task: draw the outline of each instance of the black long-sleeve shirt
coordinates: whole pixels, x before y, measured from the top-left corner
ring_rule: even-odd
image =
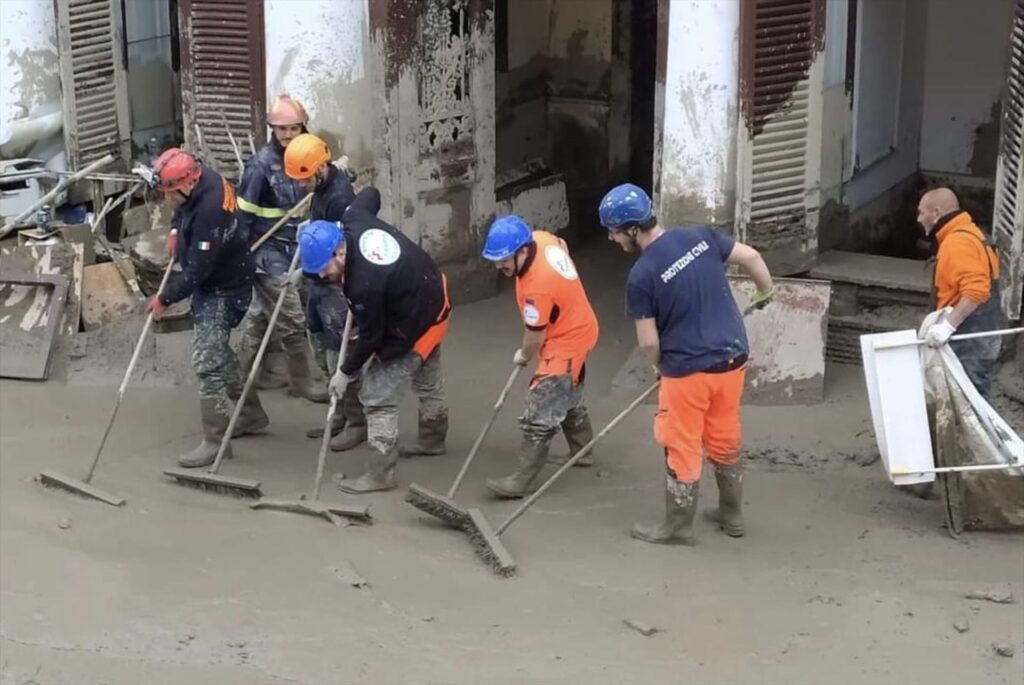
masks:
[[[352,375],[374,354],[383,362],[410,352],[416,341],[436,322],[445,305],[444,289],[441,272],[427,253],[394,227],[379,219],[376,214],[380,206],[380,194],[374,187],[367,187],[360,192],[349,207],[344,217],[346,248],[344,291],[360,333],[358,339],[348,353],[341,368],[344,373]]]
[[[159,297],[162,304],[167,305],[189,297],[195,289],[213,293],[232,293],[252,286],[254,268],[245,235],[237,226],[235,215],[236,200],[234,192],[228,182],[213,170],[203,166],[201,177],[185,204],[179,207],[172,218],[172,226],[178,229],[176,257],[183,271],[173,274]]]

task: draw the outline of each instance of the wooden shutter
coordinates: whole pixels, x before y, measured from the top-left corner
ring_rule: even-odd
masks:
[[[121,0],[56,0],[57,24],[64,132],[68,168],[81,168],[109,153],[126,160],[130,158],[130,120],[124,52],[124,35]]]
[[[760,250],[774,273],[785,275],[807,270],[816,259],[820,188],[820,164],[823,66],[824,0],[746,0],[740,3],[740,122],[737,142],[736,237]]]
[[[993,233],[1001,263],[1002,304],[1004,313],[1010,319],[1020,318],[1024,285],[1024,0],[1014,0],[1007,77],[1002,107],[1001,136],[997,166],[993,226]]]
[[[186,146],[204,157],[205,161],[227,177],[238,177],[237,161],[227,130],[232,132],[244,160],[250,155],[248,138],[251,133],[257,149],[266,140],[265,119],[265,73],[263,0],[179,0],[182,99]],[[201,133],[201,145],[197,128]]]

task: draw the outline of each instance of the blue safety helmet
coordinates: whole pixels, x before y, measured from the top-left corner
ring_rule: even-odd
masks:
[[[519,215],[507,215],[499,217],[492,223],[487,236],[482,254],[485,259],[492,261],[500,261],[511,257],[521,247],[533,241],[532,231],[527,223]]]
[[[652,203],[650,198],[642,188],[630,183],[625,183],[612,188],[604,197],[599,206],[599,216],[601,225],[609,231],[619,231],[634,225],[646,222],[652,215]]]
[[[343,238],[341,227],[338,223],[324,220],[317,220],[309,223],[299,234],[298,238],[301,268],[304,272],[312,274],[320,274],[330,261]]]

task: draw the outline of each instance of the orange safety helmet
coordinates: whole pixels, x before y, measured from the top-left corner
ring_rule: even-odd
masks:
[[[326,143],[314,134],[305,133],[297,136],[289,143],[284,152],[284,163],[286,174],[291,178],[297,180],[303,180],[311,178],[320,166],[331,161],[331,153]]]
[[[158,188],[165,192],[179,190],[198,180],[201,175],[201,164],[194,156],[179,148],[173,147],[166,150],[158,157],[153,166],[153,170],[158,180]]]
[[[302,104],[285,93],[275,98],[268,111],[267,120],[268,125],[273,126],[283,126],[300,124],[306,125],[308,121],[308,115]]]

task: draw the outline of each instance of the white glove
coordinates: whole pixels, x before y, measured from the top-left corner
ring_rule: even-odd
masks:
[[[328,387],[330,394],[339,399],[343,396],[348,385],[352,379],[340,370],[338,370],[331,379]]]
[[[946,319],[943,319],[928,328],[925,334],[925,341],[928,346],[932,348],[939,348],[948,343],[951,336],[956,332],[956,328]]]
[[[517,349],[514,355],[513,361],[514,365],[521,367],[525,367],[529,363],[529,359],[523,353],[522,349]]]

